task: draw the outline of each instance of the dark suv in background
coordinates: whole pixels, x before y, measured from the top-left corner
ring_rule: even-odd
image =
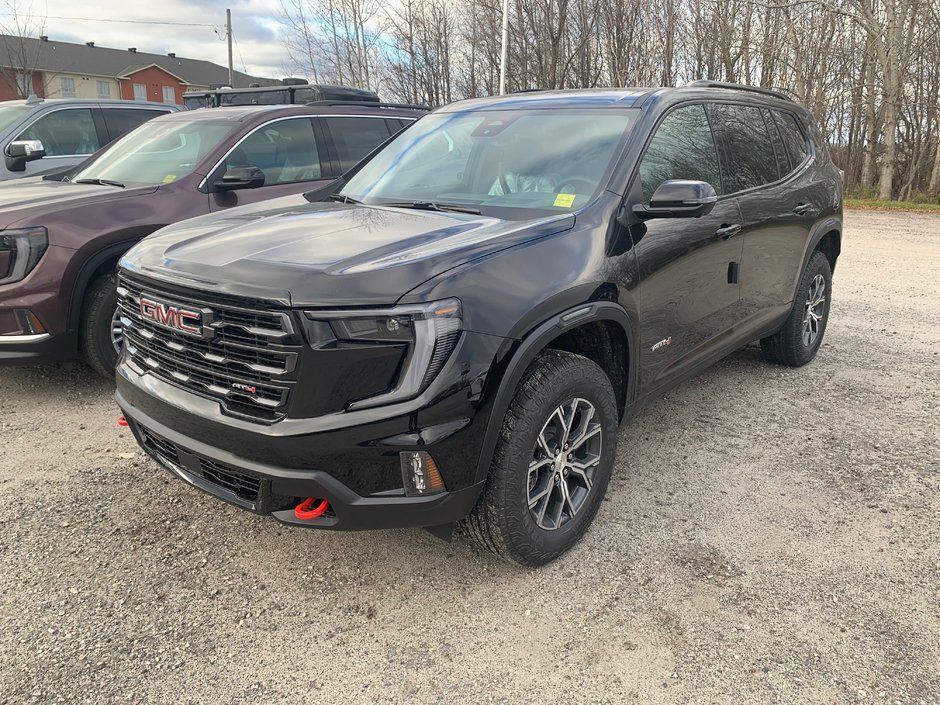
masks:
[[[422,526],[446,536],[455,522],[499,556],[530,565],[543,564],[569,548],[584,534],[602,503],[614,463],[619,425],[652,398],[745,344],[759,340],[767,360],[798,367],[812,360],[821,345],[829,312],[832,273],[841,249],[842,180],[808,111],[781,95],[759,89],[699,82],[684,88],[539,92],[459,102],[430,113],[328,189],[179,223],[145,240],[121,259],[119,298],[126,339],[117,374],[117,400],[142,448],[178,477],[235,505],[305,528],[346,529]]]
[[[324,181],[333,180],[420,115],[421,111],[341,102],[314,106],[245,107],[177,112],[146,123],[74,170],[65,180],[26,179],[0,185],[0,363],[71,359],[81,352],[85,360],[103,375],[113,376],[122,329],[116,315],[116,261],[131,245],[163,226],[187,218],[253,202],[306,191]]]

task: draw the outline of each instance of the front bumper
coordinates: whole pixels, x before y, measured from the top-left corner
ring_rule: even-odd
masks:
[[[315,420],[290,427],[283,424],[240,424],[210,411],[219,404],[192,395],[148,375],[139,376],[124,365],[118,367],[116,400],[139,444],[151,456],[180,479],[227,502],[256,513],[270,515],[287,524],[321,529],[350,530],[443,526],[468,516],[483,488],[474,478],[487,418],[474,412],[466,390],[451,395],[432,407],[411,414],[333,430],[314,430]],[[400,467],[400,451],[428,450],[440,467],[448,491],[428,496],[405,496]],[[304,520],[296,518],[292,509],[309,496],[330,501],[330,510],[320,517]]]

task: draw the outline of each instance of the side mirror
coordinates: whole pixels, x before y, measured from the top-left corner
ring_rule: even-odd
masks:
[[[214,182],[213,187],[214,191],[226,191],[242,189],[249,189],[261,187],[265,184],[265,177],[264,173],[260,168],[252,166],[242,166],[238,167],[232,167],[226,170],[221,178]]]
[[[10,143],[6,150],[6,163],[8,170],[16,172],[25,171],[25,166],[27,162],[37,160],[42,158],[46,155],[43,143],[39,140],[18,140]]]
[[[713,186],[707,182],[687,180],[669,180],[660,185],[654,193],[648,205],[638,204],[633,207],[634,213],[639,219],[700,217],[711,212],[717,200],[717,195]]]

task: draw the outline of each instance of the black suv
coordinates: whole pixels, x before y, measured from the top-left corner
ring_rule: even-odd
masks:
[[[545,563],[575,544],[601,505],[614,463],[618,426],[657,394],[756,339],[768,360],[797,367],[811,361],[821,345],[829,311],[832,272],[841,248],[841,179],[808,112],[779,93],[701,82],[682,88],[539,92],[458,102],[423,117],[327,189],[187,221],[150,236],[121,259],[119,294],[126,343],[118,367],[117,400],[142,448],[176,475],[223,500],[296,526],[339,530],[419,526],[447,536],[455,524],[502,557],[532,566]]]

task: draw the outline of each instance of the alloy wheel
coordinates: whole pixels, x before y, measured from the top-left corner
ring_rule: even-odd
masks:
[[[554,410],[538,434],[528,470],[527,498],[530,514],[540,528],[551,531],[559,528],[575,517],[584,507],[593,486],[596,472],[601,459],[603,433],[594,406],[585,399],[576,398],[565,402]]]
[[[823,319],[825,312],[825,290],[826,286],[824,277],[818,273],[811,283],[805,304],[802,322],[802,341],[804,346],[811,347],[816,341],[819,336],[823,323]]]
[[[124,333],[123,325],[121,319],[120,309],[116,308],[112,316],[110,329],[111,335],[111,341],[114,348],[117,353],[120,354],[123,345]]]

